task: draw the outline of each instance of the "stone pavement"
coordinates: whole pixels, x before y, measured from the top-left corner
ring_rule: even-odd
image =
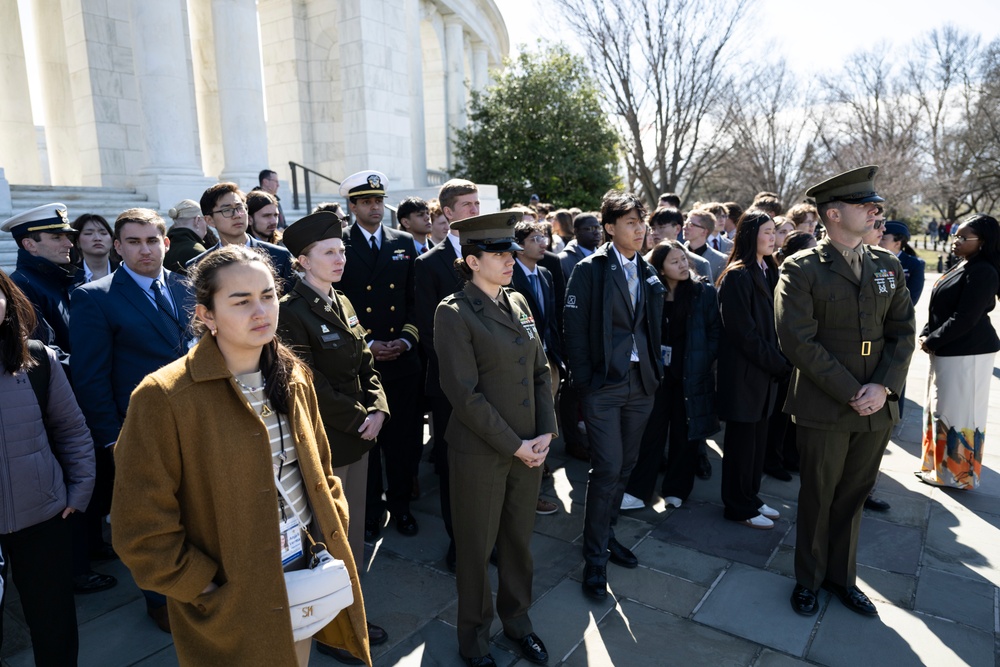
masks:
[[[971,492],[944,490],[921,484],[912,474],[919,466],[920,410],[928,368],[927,356],[917,351],[910,369],[904,422],[886,452],[876,494],[893,505],[886,515],[865,512],[858,556],[860,585],[877,603],[881,615],[873,620],[851,613],[824,591],[819,615],[807,619],[794,614],[789,606],[798,483],[764,478],[761,495],[784,516],[773,531],[757,531],[723,520],[719,491],[721,442],[712,442],[714,474],[710,481],[698,481],[690,501],[676,511],[659,503],[623,516],[616,531],[620,541],[635,550],[641,567],[630,571],[609,564],[609,583],[615,598],[599,604],[580,593],[582,513],[588,467],[579,461],[562,457],[558,445],[549,461],[555,476],[543,486],[544,495],[560,505],[559,514],[537,518],[533,548],[535,563],[533,622],[550,653],[550,665],[630,666],[715,665],[786,667],[809,664],[854,667],[860,664],[1000,667],[1000,441],[1000,380],[994,379],[981,489]],[[401,537],[390,524],[370,553],[363,582],[369,619],[389,630],[390,642],[375,649],[375,665],[461,666],[456,646],[454,578],[442,562],[447,540],[440,521],[435,477],[429,464],[424,464],[420,481],[423,495],[413,506],[422,530],[413,538]],[[177,664],[171,641],[146,618],[142,598],[121,563],[97,568],[121,578],[119,586],[104,593],[78,598],[82,664],[103,667],[132,664],[147,667]],[[3,665],[31,665],[27,634],[15,598],[6,610]],[[501,666],[527,665],[495,623],[493,655]],[[920,326],[925,318],[930,287],[937,276],[928,274],[927,289],[916,314]],[[313,651],[311,665],[340,664]]]

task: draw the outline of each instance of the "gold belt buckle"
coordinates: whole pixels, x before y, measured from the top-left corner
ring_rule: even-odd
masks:
[[[862,341],[861,352],[861,356],[870,356],[871,352],[871,341]]]

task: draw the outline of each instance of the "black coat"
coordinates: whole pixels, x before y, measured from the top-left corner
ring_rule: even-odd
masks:
[[[56,349],[57,355],[62,363],[67,364],[71,346],[69,337],[70,303],[69,294],[77,282],[72,266],[63,267],[43,258],[34,256],[23,249],[18,249],[16,268],[9,278],[23,291],[33,306],[37,317],[36,329],[32,337]]]
[[[166,234],[171,244],[164,257],[164,267],[171,271],[186,275],[188,262],[206,251],[203,241],[193,229],[173,226]]]
[[[928,321],[920,334],[929,349],[938,356],[968,356],[995,352],[1000,350],[1000,340],[990,321],[989,314],[995,306],[1000,278],[995,267],[987,262],[975,259],[961,263],[939,278],[932,289]]]
[[[414,266],[415,280],[415,314],[421,345],[427,360],[425,392],[427,396],[444,397],[440,385],[438,357],[434,348],[434,320],[436,308],[442,299],[461,290],[465,281],[453,266],[457,256],[450,241],[446,239],[415,260]]]
[[[541,280],[544,302],[541,308],[527,276],[519,264],[515,262],[513,278],[511,284],[513,288],[525,297],[530,309],[537,329],[542,335],[546,351],[550,358],[562,365],[563,357],[561,332],[556,317],[556,300],[553,282],[553,275],[544,267],[538,264],[537,269]]]
[[[709,437],[720,430],[716,401],[716,378],[714,367],[722,336],[722,327],[716,290],[708,281],[695,280],[692,285],[693,291],[686,327],[686,351],[683,361],[683,395],[688,431],[687,436],[689,440],[697,440]]]
[[[410,344],[411,348],[392,361],[375,361],[375,367],[384,382],[420,373],[421,365],[417,348],[419,337],[415,319],[414,288],[414,261],[416,254],[412,236],[408,233],[381,226],[382,240],[377,258],[372,256],[370,247],[356,222],[345,231],[343,236],[347,263],[339,287],[354,307],[362,325],[367,331],[367,342],[402,339]]]
[[[598,390],[607,383],[615,350],[623,346],[632,347],[625,336],[614,337],[616,305],[625,300],[624,273],[609,241],[577,264],[568,283],[563,326],[563,339],[571,385],[583,391]],[[650,395],[663,378],[662,358],[660,349],[664,287],[650,265],[637,255],[638,274],[645,304],[644,330],[651,368],[642,368],[645,388]]]
[[[281,294],[287,293],[292,287],[296,279],[292,266],[292,255],[286,248],[267,243],[248,235],[249,239],[249,247],[260,253],[267,255],[271,261],[277,280],[277,286]],[[189,261],[184,265],[188,272],[208,254],[222,247],[222,240]]]
[[[773,289],[777,280],[777,270],[770,269],[766,278],[758,267],[734,268],[724,275],[718,291],[724,335],[718,358],[718,392],[719,418],[725,421],[756,422],[767,417],[773,412],[778,390],[778,381],[790,374],[791,366],[779,349],[775,327]]]

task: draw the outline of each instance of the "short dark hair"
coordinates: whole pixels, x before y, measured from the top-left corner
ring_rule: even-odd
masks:
[[[398,219],[406,218],[415,213],[419,213],[423,211],[430,211],[427,202],[421,198],[417,197],[409,197],[400,202],[396,214]]]
[[[277,176],[277,173],[275,171],[268,169],[264,169],[259,172],[258,181],[259,185],[262,185],[264,181],[268,179],[272,176]]]
[[[518,244],[522,244],[527,237],[533,233],[538,232],[548,236],[547,228],[547,224],[539,222],[531,222],[521,221],[516,224],[514,228],[514,238]]]
[[[757,194],[750,207],[759,209],[764,211],[772,217],[779,215],[783,212],[784,208],[776,193],[764,191]]]
[[[623,217],[631,212],[636,211],[641,219],[645,218],[646,214],[645,208],[640,198],[635,193],[611,189],[603,196],[601,210],[601,221],[603,225],[615,225],[619,218]]]
[[[254,190],[246,194],[247,216],[252,216],[268,205],[277,205],[277,199],[271,194],[262,190]]]
[[[575,231],[585,224],[592,222],[600,226],[600,222],[598,218],[598,214],[595,212],[581,212],[574,217],[573,222],[573,227]]]
[[[237,195],[241,201],[246,202],[246,195],[241,191],[236,183],[230,182],[220,182],[206,189],[201,198],[199,203],[204,216],[211,216],[214,208],[220,198],[228,193],[233,193]]]
[[[735,223],[744,213],[744,209],[738,202],[726,202],[722,205],[727,209],[727,217]]]
[[[671,207],[659,207],[651,214],[648,223],[651,227],[656,226],[672,225],[681,226],[684,222],[684,216],[678,209]]]
[[[681,204],[681,200],[679,196],[675,193],[671,192],[666,192],[659,195],[658,202],[668,204],[674,208],[679,209]]]
[[[153,225],[161,236],[166,236],[166,224],[156,211],[146,208],[132,208],[124,211],[116,218],[114,230],[114,240],[120,240],[121,231],[124,225],[130,223],[135,223],[143,225]]]
[[[74,220],[71,225],[78,233],[82,231],[84,226],[89,222],[95,222],[102,226],[109,234],[113,234],[112,228],[108,221],[104,217],[97,214],[85,213]]]
[[[461,179],[451,179],[441,186],[438,197],[442,208],[453,208],[457,198],[464,195],[478,192],[478,187],[472,181]]]
[[[314,207],[312,213],[323,212],[331,212],[341,217],[344,217],[344,213],[343,208],[339,202],[323,202]]]

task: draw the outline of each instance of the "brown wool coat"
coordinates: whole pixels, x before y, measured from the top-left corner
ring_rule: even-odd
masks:
[[[205,337],[188,355],[147,376],[134,392],[115,451],[116,475],[112,513],[113,545],[140,587],[166,595],[177,656],[182,665],[297,665],[279,550],[278,502],[265,426],[244,398],[228,369],[213,337]],[[348,650],[371,664],[362,594],[347,538],[348,511],[339,480],[332,474],[329,446],[318,411],[316,396],[306,374],[298,368],[291,379],[289,418],[293,440],[314,519],[313,536],[321,534],[332,555],[348,564],[355,602],[317,635],[325,642]],[[201,592],[213,580],[221,588],[203,596]]]

